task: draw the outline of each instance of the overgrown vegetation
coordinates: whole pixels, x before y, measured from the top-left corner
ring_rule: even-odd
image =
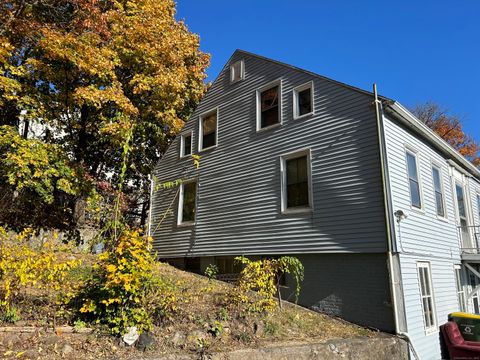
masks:
[[[67,279],[69,272],[79,266],[81,262],[77,260],[63,260],[58,256],[57,249],[54,243],[55,237],[48,239],[42,243],[35,245],[29,244],[29,238],[33,231],[29,228],[18,234],[8,234],[4,228],[0,227],[0,318],[8,322],[13,322],[20,319],[16,307],[19,298],[23,297],[29,289],[50,289],[57,292],[68,287]]]
[[[254,261],[242,256],[234,259],[244,265],[239,278],[237,285],[232,291],[232,298],[238,303],[245,305],[247,311],[254,312],[270,312],[274,310],[277,305],[275,298],[277,296],[279,306],[281,307],[280,283],[283,276],[290,274],[296,282],[295,297],[296,301],[300,293],[301,285],[304,275],[304,268],[301,262],[296,257],[284,256],[277,259],[266,259]]]
[[[159,320],[172,314],[176,308],[175,303],[177,299],[172,286],[164,281],[155,271],[155,260],[150,251],[150,238],[141,235],[138,230],[125,229],[119,238],[118,242],[113,249],[100,255],[98,261],[94,266],[94,273],[81,290],[79,301],[83,304],[79,311],[95,322],[106,324],[113,334],[118,335],[126,333],[130,327],[135,326],[140,332],[152,330],[154,317]]]

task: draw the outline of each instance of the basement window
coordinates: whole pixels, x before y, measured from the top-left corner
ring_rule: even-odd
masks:
[[[299,86],[293,89],[293,98],[294,110],[293,108],[294,119],[303,118],[313,114],[313,82],[309,82]]]
[[[189,155],[192,154],[192,132],[191,132],[180,135],[182,136],[181,137],[180,156],[180,157],[184,157]]]
[[[431,274],[430,263],[426,262],[418,262],[417,264],[418,276],[420,288],[420,296],[425,329],[427,333],[436,331],[436,319],[433,293],[432,286],[432,281]]]
[[[200,116],[199,133],[199,150],[201,151],[206,149],[215,147],[217,144],[217,129],[218,125],[217,121],[218,115],[218,110],[216,109]]]
[[[244,62],[245,61],[241,60],[236,62],[230,66],[230,79],[231,83],[237,82],[244,79]]]
[[[195,221],[196,206],[196,202],[197,184],[195,180],[191,180],[182,183],[180,187],[179,200],[178,214],[177,225],[194,225]]]
[[[272,127],[281,123],[281,81],[277,80],[257,90],[257,131]]]
[[[281,157],[281,169],[282,195],[281,193],[282,212],[300,212],[311,211],[313,202],[312,197],[310,151],[309,149],[285,155]]]

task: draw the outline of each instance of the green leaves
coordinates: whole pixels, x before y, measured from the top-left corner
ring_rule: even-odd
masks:
[[[34,192],[44,202],[48,204],[52,203],[54,199],[54,192],[59,190],[71,195],[75,195],[80,192],[81,184],[81,179],[78,172],[70,163],[68,159],[60,148],[54,145],[48,144],[38,140],[31,140],[22,138],[12,126],[0,126],[0,179],[2,179],[15,188],[16,192],[27,191]]]

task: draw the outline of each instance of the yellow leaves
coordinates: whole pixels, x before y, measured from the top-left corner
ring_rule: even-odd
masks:
[[[27,228],[18,234],[9,236],[4,229],[0,231],[0,306],[7,310],[17,294],[27,287],[49,288],[58,290],[64,283],[67,273],[72,269],[78,266],[81,262],[77,260],[63,261],[58,259],[55,247],[47,241],[41,249],[33,249],[26,240],[34,234],[34,230]]]

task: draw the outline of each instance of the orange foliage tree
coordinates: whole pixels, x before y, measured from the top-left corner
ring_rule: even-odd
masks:
[[[22,123],[24,136],[28,135],[28,129],[41,123],[45,130],[41,139],[47,143],[58,144],[75,164],[81,166],[90,180],[118,182],[122,168],[122,149],[126,136],[131,133],[131,151],[124,183],[129,184],[132,197],[139,200],[131,206],[137,210],[140,201],[145,211],[148,200],[148,176],[157,160],[183,125],[184,121],[205,92],[205,71],[209,63],[209,55],[200,51],[198,35],[191,33],[183,22],[175,19],[176,5],[174,0],[40,0],[0,0],[0,125],[18,126]]]
[[[460,120],[457,116],[449,114],[445,109],[440,108],[440,106],[434,103],[428,102],[417,106],[413,109],[412,113],[425,124],[433,130],[447,142],[475,165],[480,167],[480,147],[473,137],[465,133]]]

